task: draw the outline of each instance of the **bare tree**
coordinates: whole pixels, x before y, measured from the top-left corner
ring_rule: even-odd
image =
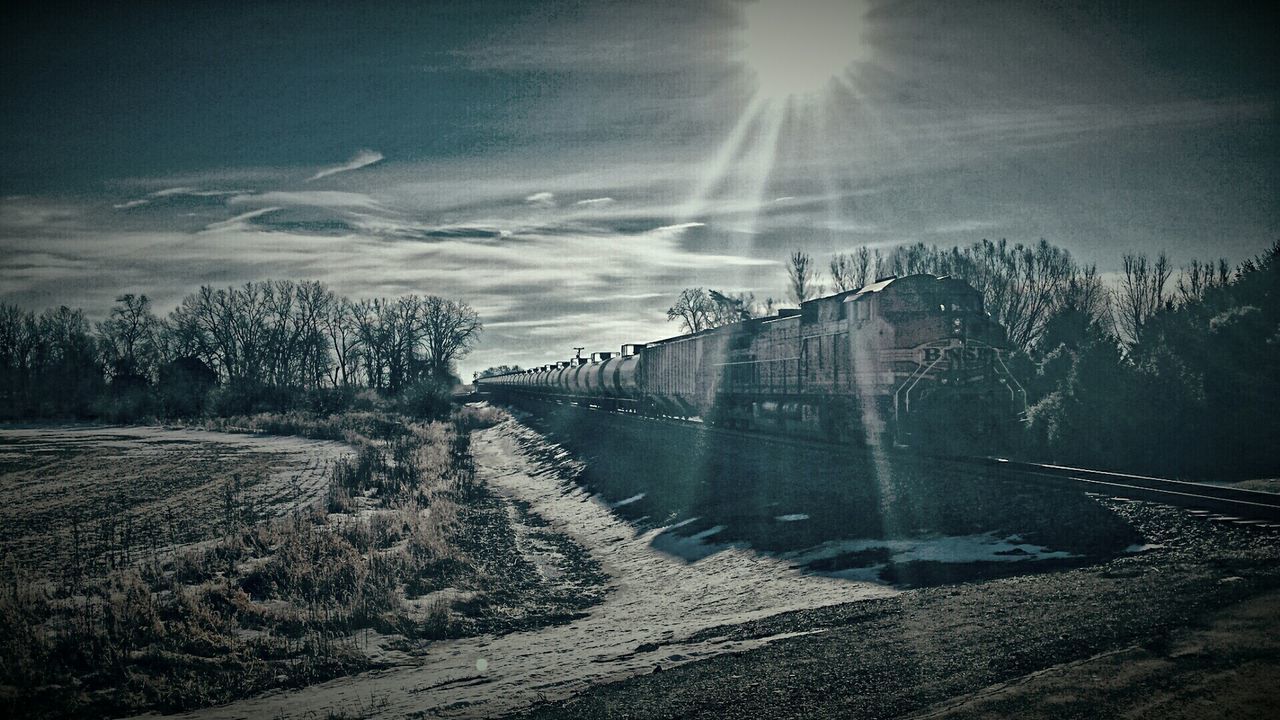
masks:
[[[830,273],[837,292],[842,292],[859,289],[874,280],[874,270],[872,266],[872,254],[869,248],[865,245],[857,247],[852,254],[838,254],[833,256],[829,264]]]
[[[682,290],[675,303],[667,311],[668,321],[680,319],[687,333],[696,333],[711,326],[712,316],[715,311],[714,303],[703,288],[687,288]]]
[[[1119,329],[1132,345],[1141,341],[1144,330],[1152,316],[1166,304],[1165,287],[1172,273],[1168,257],[1162,252],[1153,263],[1145,254],[1127,253],[1123,257],[1123,277],[1120,284],[1118,303],[1118,317]]]
[[[423,299],[415,294],[381,301],[378,320],[382,328],[381,339],[384,345],[382,356],[386,363],[387,390],[393,394],[399,393],[412,382],[415,363],[415,354],[420,338]]]
[[[384,388],[386,359],[389,349],[385,336],[387,332],[381,321],[383,315],[381,310],[386,301],[379,299],[365,299],[353,305],[353,318],[361,351],[359,359],[364,370],[365,384],[376,391]]]
[[[814,266],[812,256],[797,250],[791,253],[787,269],[789,282],[789,291],[792,298],[798,305],[821,294],[818,272]]]
[[[829,263],[829,270],[836,292],[843,292],[861,287],[856,277],[855,263],[852,255],[841,253],[833,256]]]
[[[144,294],[137,295],[130,293],[117,297],[108,319],[97,326],[99,344],[103,357],[113,376],[119,378],[130,376],[150,379],[158,362],[158,339],[159,321],[150,309],[150,299]]]
[[[872,256],[867,246],[863,245],[858,247],[855,252],[854,258],[856,286],[860,288],[875,281],[875,269],[872,264]],[[878,249],[875,260],[878,264]]]
[[[1091,264],[1082,268],[1069,279],[1058,305],[1071,307],[1082,313],[1088,323],[1095,324],[1109,331],[1113,328],[1114,322],[1111,295],[1099,276],[1096,264]]]
[[[354,382],[361,349],[360,335],[356,318],[356,306],[349,300],[343,297],[338,297],[330,293],[330,298],[319,321],[333,353],[334,362],[330,366],[329,381],[333,386],[349,387]]]
[[[163,351],[167,357],[197,356],[225,380],[277,388],[318,387],[327,380],[331,359],[322,325],[328,307],[336,301],[332,293],[318,282],[264,281],[218,291],[206,286],[185,299],[169,317]]]
[[[442,380],[451,377],[455,361],[468,353],[478,339],[482,326],[477,313],[465,303],[430,295],[423,304],[421,325],[428,375],[435,380]]]
[[[36,318],[33,312],[24,310],[15,305],[0,302],[0,396],[10,412],[15,411],[19,403],[29,395],[37,366],[37,350],[40,338]]]
[[[1188,266],[1182,269],[1175,285],[1179,301],[1184,304],[1202,299],[1207,292],[1213,289],[1227,285],[1230,279],[1230,268],[1225,258],[1220,258],[1216,264],[1211,261],[1201,262],[1193,259]]]

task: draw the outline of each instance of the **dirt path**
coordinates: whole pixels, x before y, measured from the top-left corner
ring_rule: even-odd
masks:
[[[597,684],[717,655],[754,648],[792,633],[736,639],[705,631],[783,612],[896,594],[883,586],[799,574],[782,562],[737,549],[725,549],[692,564],[658,548],[673,539],[654,530],[639,534],[598,501],[562,477],[556,466],[531,459],[530,447],[542,441],[538,435],[511,420],[474,436],[472,446],[479,477],[508,498],[528,504],[532,512],[588,549],[612,578],[606,599],[574,623],[525,632],[434,643],[415,666],[403,666],[333,681],[294,692],[273,694],[182,716],[193,718],[308,717],[343,713],[365,717],[489,717],[546,699],[564,698]]]

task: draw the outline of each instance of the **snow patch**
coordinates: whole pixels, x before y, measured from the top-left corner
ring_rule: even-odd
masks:
[[[811,549],[792,553],[784,553],[781,557],[800,565],[875,549],[884,549],[890,553],[888,563],[897,564],[915,561],[927,561],[951,563],[996,562],[1018,562],[1034,560],[1065,559],[1079,556],[1063,551],[1054,551],[1042,546],[1023,542],[1016,536],[998,537],[994,532],[971,535],[899,540],[862,539],[828,542]],[[875,578],[883,564],[869,568],[858,568],[831,573],[837,577],[856,579]]]
[[[615,508],[624,506],[638,501],[644,498],[647,494],[642,492],[612,504]]]

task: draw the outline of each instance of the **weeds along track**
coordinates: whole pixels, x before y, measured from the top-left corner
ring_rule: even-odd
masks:
[[[354,452],[343,443],[298,438],[153,428],[50,427],[0,430],[0,547],[6,560],[44,573],[59,570],[89,573],[109,569],[218,538],[234,527],[284,515],[323,500],[335,461]]]

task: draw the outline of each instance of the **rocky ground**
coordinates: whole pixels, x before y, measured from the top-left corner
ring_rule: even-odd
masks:
[[[1277,563],[1280,537],[1272,530],[1212,521],[1172,508],[1107,500],[1158,548],[1098,565],[1059,572],[913,590],[894,597],[780,615],[740,625],[727,634],[734,637],[803,633],[750,651],[667,669],[657,662],[650,674],[594,689],[570,700],[540,705],[520,718],[608,718],[1041,717],[1272,717],[1280,701],[1280,567]]]

